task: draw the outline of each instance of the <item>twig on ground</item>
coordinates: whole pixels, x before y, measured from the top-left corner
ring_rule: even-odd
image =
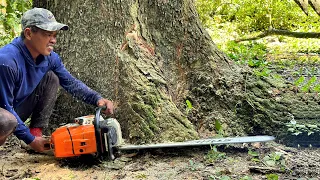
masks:
[[[285,171],[286,170],[277,169],[279,168],[267,167],[253,166],[249,166],[249,171],[252,172],[265,174],[274,173],[284,173]]]

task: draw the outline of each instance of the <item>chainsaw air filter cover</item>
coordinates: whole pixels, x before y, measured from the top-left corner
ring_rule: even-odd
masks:
[[[86,125],[80,125],[76,123],[71,123],[73,124],[68,124],[57,129],[55,131],[51,136],[51,148],[55,150],[54,151],[55,157],[61,158],[64,157],[68,157],[79,156],[83,154],[88,154],[97,152],[96,140],[95,135],[94,125],[90,124]]]

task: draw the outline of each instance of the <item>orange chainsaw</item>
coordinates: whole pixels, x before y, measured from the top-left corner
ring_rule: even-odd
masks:
[[[67,124],[56,129],[51,135],[50,146],[54,153],[55,157],[60,158],[79,156],[85,154],[94,154],[100,157],[107,155],[110,160],[115,159],[114,151],[126,150],[158,148],[177,147],[198,146],[211,145],[230,144],[241,143],[262,142],[271,141],[275,139],[273,136],[252,136],[240,137],[218,138],[213,138],[194,140],[182,142],[135,145],[122,144],[123,142],[120,125],[116,119],[112,118],[107,118],[105,119],[100,115],[101,109],[106,107],[100,107],[96,109],[96,114],[76,118],[74,123]]]
[[[101,108],[97,108],[96,115],[91,115],[75,118],[74,123],[70,123],[65,125],[58,128],[52,133],[50,142],[50,146],[54,153],[55,157],[61,158],[79,156],[85,154],[96,154],[99,156],[109,153],[108,154],[109,159],[114,159],[113,148],[115,146],[119,146],[122,142],[122,137],[120,125],[117,120],[113,118],[109,118],[105,120],[100,114]]]

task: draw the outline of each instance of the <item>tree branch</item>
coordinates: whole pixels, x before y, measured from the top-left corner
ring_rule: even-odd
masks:
[[[237,42],[253,40],[259,39],[267,36],[274,35],[280,35],[292,37],[299,38],[320,38],[320,33],[316,32],[295,32],[284,30],[280,30],[272,28],[271,28],[257,36],[248,38],[246,38],[235,40]]]

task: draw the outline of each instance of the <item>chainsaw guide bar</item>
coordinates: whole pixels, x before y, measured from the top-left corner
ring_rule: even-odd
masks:
[[[183,142],[165,143],[152,144],[138,145],[127,145],[113,146],[117,149],[122,150],[131,150],[158,148],[182,147],[197,146],[215,145],[228,144],[248,143],[259,142],[263,142],[272,141],[276,139],[272,136],[248,136],[244,137],[237,137],[219,138],[215,138],[203,139],[188,141]]]

